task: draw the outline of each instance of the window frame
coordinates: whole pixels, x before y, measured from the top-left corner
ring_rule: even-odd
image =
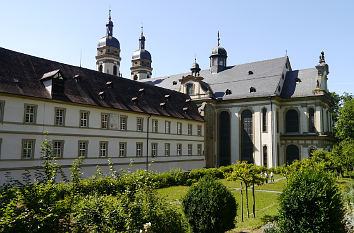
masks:
[[[128,117],[124,115],[121,115],[120,118],[119,123],[120,121],[119,127],[121,131],[127,131],[127,127],[128,123],[127,120],[128,122]]]
[[[169,143],[165,143],[164,150],[164,155],[166,156],[170,156],[170,150],[171,144]]]
[[[137,117],[136,120],[137,118],[136,131],[139,132],[143,132],[144,122],[144,118],[142,117]],[[140,120],[140,124],[139,122]],[[139,128],[140,126],[140,130]]]
[[[179,142],[176,146],[177,152],[177,156],[182,156],[182,144],[180,143]]]
[[[177,135],[182,135],[182,122],[177,122]]]
[[[52,142],[52,146],[53,156],[56,158],[63,158],[64,152],[64,140],[53,140]],[[61,144],[60,147],[60,152],[59,157],[55,152],[56,150],[55,143],[59,143]]]
[[[87,140],[79,140],[78,143],[78,157],[79,157],[83,156],[81,157],[86,158],[88,157],[88,145],[89,141]],[[80,145],[81,143],[85,143],[86,147],[85,145],[84,155],[81,155],[81,149]]]
[[[288,109],[285,113],[285,132],[288,133],[300,133],[300,116],[299,112],[295,109],[291,108],[292,109]],[[291,119],[289,123],[288,122],[288,113],[292,111],[296,113],[297,120],[296,118],[297,123],[295,128],[294,127],[295,124],[290,124],[291,122],[295,122],[295,119]],[[295,129],[296,129],[297,130],[293,130],[293,128]],[[289,117],[290,119],[290,116]]]
[[[187,146],[188,150],[188,156],[192,156],[193,154],[193,144],[188,144],[188,148]]]
[[[66,110],[65,108],[57,107],[55,107],[54,112],[55,110],[54,115],[54,125],[57,126],[61,127],[65,126]],[[63,111],[62,120],[62,124],[58,124],[57,118],[58,119],[57,111]]]
[[[119,157],[127,157],[127,142],[119,142]],[[123,149],[122,147],[123,145]]]
[[[197,134],[198,136],[202,136],[202,125],[198,125],[197,128]]]
[[[188,124],[188,135],[191,135],[189,136],[193,135],[193,125],[189,123]]]
[[[309,118],[308,125],[308,130],[310,133],[314,133],[316,132],[315,119],[315,109],[312,107],[311,106],[308,110],[308,120]],[[311,110],[313,111],[311,116]]]
[[[165,134],[171,134],[171,121],[167,121],[166,119],[165,124]]]
[[[197,155],[200,156],[202,155],[202,144],[198,144],[197,147]]]
[[[25,103],[24,106],[24,121],[23,119],[24,124],[36,124],[37,119],[37,115],[38,105],[34,104],[29,104]],[[27,107],[33,107],[33,122],[27,122],[26,119],[27,111]]]
[[[5,105],[5,101],[4,100],[0,100],[0,121],[1,123],[4,122],[4,115]]]
[[[267,132],[268,128],[267,119],[267,114],[268,116],[267,112],[268,114],[267,108],[263,107],[265,108],[262,108],[262,113],[261,111],[262,117],[262,132]]]
[[[110,116],[109,113],[101,113],[101,129],[109,129],[110,120]]]
[[[107,158],[108,156],[108,141],[99,141],[99,150],[98,157],[101,158]],[[102,148],[102,145],[105,145],[105,148]],[[102,155],[102,154],[103,150],[105,155]]]
[[[142,157],[143,155],[143,142],[136,142],[136,157]],[[140,148],[139,150],[138,145],[142,147]],[[137,152],[140,151],[140,154]]]
[[[151,157],[157,157],[158,155],[158,143],[153,142],[152,144],[151,142]]]
[[[262,154],[263,158],[263,166],[267,168],[268,166],[268,149],[267,145],[263,145],[262,149],[263,155]]]
[[[154,133],[158,133],[158,120],[156,119],[152,119],[152,132]]]
[[[35,148],[35,144],[36,140],[34,139],[22,139],[21,158],[21,159],[26,160],[33,160],[34,158]],[[24,147],[26,143],[26,142],[30,142],[31,144],[31,152],[30,157],[25,157],[25,153],[24,152],[25,148]]]
[[[79,123],[80,128],[89,128],[89,116],[90,112],[85,110],[80,110],[80,114]],[[87,116],[86,119],[84,118],[83,117],[82,113],[83,115],[85,112]],[[84,122],[86,122],[86,125],[81,124]]]

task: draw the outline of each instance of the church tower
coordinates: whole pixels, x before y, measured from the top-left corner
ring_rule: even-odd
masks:
[[[151,78],[152,72],[151,62],[152,63],[151,55],[145,48],[145,37],[143,34],[143,28],[141,28],[141,34],[139,38],[139,50],[137,50],[133,53],[132,58],[132,65],[130,69],[131,71],[131,79],[136,80],[148,79]]]
[[[210,58],[210,69],[211,73],[217,73],[222,71],[226,69],[227,52],[226,51],[223,47],[220,46],[220,40],[219,31],[218,34],[218,45],[214,48],[213,49],[209,58]]]
[[[109,17],[108,21],[106,25],[106,35],[99,40],[97,48],[96,67],[97,71],[117,76],[120,76],[120,70],[119,72],[121,58],[120,55],[120,44],[118,40],[113,36],[113,23],[111,20],[111,10],[109,10]]]

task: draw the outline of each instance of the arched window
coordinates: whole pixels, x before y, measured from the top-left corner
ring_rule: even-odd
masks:
[[[252,112],[249,110],[244,110],[241,115],[241,160],[244,161],[248,161],[249,163],[253,163],[253,131]]]
[[[263,146],[263,163],[264,167],[267,167],[267,158],[268,160],[267,155],[267,146]]]
[[[311,108],[309,110],[309,132],[315,132],[315,128],[314,117],[314,110],[315,109]]]
[[[229,112],[225,111],[222,111],[219,116],[219,165],[221,166],[230,165],[231,163],[231,159],[230,150],[231,144],[230,139],[231,141],[230,132],[230,116]]]
[[[265,132],[267,131],[267,110],[268,109],[264,108],[262,110],[262,131]]]
[[[297,146],[295,145],[289,145],[286,149],[286,163],[289,164],[293,163],[296,160],[300,160],[299,154],[299,150]]]
[[[117,75],[117,66],[115,64],[113,67],[113,75]]]
[[[191,96],[192,95],[194,95],[194,85],[190,83],[186,85],[187,94]]]
[[[102,72],[103,70],[103,66],[101,65],[99,65],[99,72]]]
[[[292,109],[293,110],[288,110],[286,114],[286,132],[299,132],[299,126],[298,113],[297,111]]]

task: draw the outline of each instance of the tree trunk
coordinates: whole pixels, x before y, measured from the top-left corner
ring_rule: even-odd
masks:
[[[243,223],[243,189],[242,180],[241,182],[241,217]]]
[[[255,219],[255,194],[254,183],[252,184],[252,188],[253,202],[253,216]]]
[[[249,217],[249,210],[248,195],[248,184],[245,183],[246,196],[246,200],[247,214],[248,219]]]

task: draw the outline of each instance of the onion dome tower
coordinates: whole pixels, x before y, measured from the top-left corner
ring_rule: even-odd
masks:
[[[113,36],[113,23],[111,20],[111,10],[109,10],[109,17],[108,21],[106,25],[106,36],[102,37],[99,41],[97,47],[96,65],[97,71],[117,76],[121,76],[119,71],[121,58],[120,55],[120,44],[118,40],[114,37]]]
[[[143,34],[143,27],[141,27],[141,34],[139,38],[139,49],[134,52],[132,56],[132,65],[130,69],[131,71],[131,79],[136,80],[148,79],[151,78],[153,68],[152,70],[151,64],[152,62],[151,55],[145,48],[145,37]]]
[[[218,33],[218,45],[214,48],[213,49],[209,58],[210,58],[210,69],[211,73],[217,73],[222,71],[226,69],[227,52],[226,51],[223,47],[220,46],[220,41],[219,30]]]
[[[199,76],[200,70],[201,70],[198,63],[197,64],[196,59],[195,57],[195,62],[193,63],[191,68],[190,69],[192,73],[192,75],[196,77]]]

